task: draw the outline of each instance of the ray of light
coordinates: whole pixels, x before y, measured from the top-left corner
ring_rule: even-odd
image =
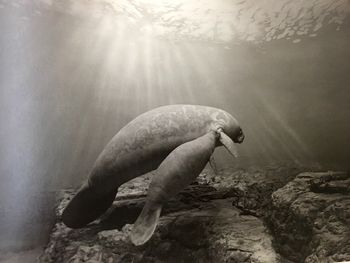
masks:
[[[172,61],[173,69],[178,71],[178,87],[176,87],[177,93],[177,98],[183,102],[193,103],[199,99],[196,100],[196,95],[194,92],[194,88],[195,84],[191,78],[190,72],[192,72],[191,65],[188,61],[183,52],[183,45],[176,44],[172,43],[171,45],[172,55],[169,59]]]
[[[272,119],[274,124],[272,125],[265,125],[265,121],[261,121],[261,124],[265,126],[266,131],[270,134],[270,138],[273,140],[277,140],[279,144],[282,148],[284,152],[288,154],[288,156],[295,160],[300,159],[300,156],[307,156],[307,159],[311,160],[315,159],[310,149],[308,149],[306,145],[307,145],[288,123],[282,118],[277,109],[273,107],[273,101],[269,101],[266,99],[266,95],[262,93],[259,89],[254,89],[254,92],[259,99],[264,109]]]

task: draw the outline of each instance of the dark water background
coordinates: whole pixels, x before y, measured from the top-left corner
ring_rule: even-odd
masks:
[[[239,146],[240,158],[234,162],[223,149],[215,153],[219,167],[232,166],[249,167],[277,163],[316,164],[322,169],[350,169],[350,163],[350,61],[350,22],[347,18],[339,31],[332,25],[323,27],[316,37],[303,37],[298,44],[286,39],[257,43],[239,41],[232,43],[216,43],[205,41],[182,40],[178,41],[145,37],[133,28],[126,27],[117,22],[111,26],[110,22],[33,5],[2,4],[0,6],[0,225],[0,248],[30,246],[45,239],[51,223],[55,191],[67,187],[76,187],[85,178],[98,154],[115,133],[133,118],[145,111],[158,106],[177,103],[201,104],[222,108],[235,115],[240,122],[246,134],[246,141]]]

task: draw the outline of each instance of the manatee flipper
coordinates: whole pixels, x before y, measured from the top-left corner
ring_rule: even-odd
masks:
[[[139,246],[145,243],[150,239],[154,232],[156,228],[160,215],[162,209],[161,205],[156,206],[156,205],[147,203],[144,207],[140,215],[136,221],[135,223],[132,231],[130,237],[131,240],[134,245]]]
[[[118,189],[102,195],[97,193],[86,183],[82,186],[78,192],[69,203],[62,213],[62,220],[64,224],[71,228],[79,228],[83,227],[96,219],[100,216],[110,207],[114,200]]]
[[[220,136],[219,139],[220,141],[224,146],[234,157],[238,157],[238,152],[237,148],[231,138],[228,136],[222,131],[219,132]]]

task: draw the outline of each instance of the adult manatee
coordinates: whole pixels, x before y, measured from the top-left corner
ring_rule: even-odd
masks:
[[[194,140],[212,132],[220,135],[215,146],[223,144],[232,155],[237,156],[236,148],[233,142],[240,143],[244,140],[244,135],[236,119],[226,111],[216,108],[197,105],[170,105],[157,108],[140,115],[125,126],[117,133],[107,145],[97,159],[86,181],[64,210],[61,218],[65,224],[72,228],[82,227],[96,219],[109,208],[114,200],[119,186],[134,178],[156,169],[170,153],[180,145]]]

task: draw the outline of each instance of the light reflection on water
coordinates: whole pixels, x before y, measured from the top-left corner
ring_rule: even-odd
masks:
[[[222,108],[232,113],[240,120],[246,135],[246,141],[238,147],[240,151],[239,166],[245,166],[267,164],[286,160],[299,163],[317,162],[325,167],[349,168],[350,150],[344,148],[344,142],[348,142],[350,129],[349,80],[350,36],[346,30],[349,23],[344,18],[342,30],[336,31],[334,26],[324,27],[317,37],[306,37],[297,44],[287,40],[254,43],[244,38],[237,41],[214,43],[205,38],[200,41],[155,38],[152,26],[141,31],[126,19],[107,12],[100,16],[88,16],[83,13],[65,12],[65,4],[59,7],[48,4],[32,6],[21,1],[9,3],[0,0],[0,56],[1,60],[0,83],[0,214],[0,232],[4,233],[0,246],[18,245],[18,239],[27,244],[44,238],[52,215],[53,191],[66,187],[78,185],[87,174],[98,154],[113,135],[130,120],[142,112],[161,105],[179,103],[203,104]],[[224,151],[218,150],[216,154],[220,166],[233,165]]]

